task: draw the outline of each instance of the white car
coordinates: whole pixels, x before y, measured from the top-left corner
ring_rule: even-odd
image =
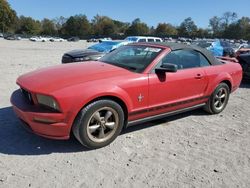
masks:
[[[62,42],[67,41],[65,39],[58,37],[54,37],[52,38],[48,41],[55,42]]]
[[[126,38],[123,40],[134,42],[163,42],[163,40],[161,38],[157,37],[152,37],[138,36],[130,36]]]
[[[28,40],[35,42],[44,42],[49,41],[50,38],[43,37],[39,36],[40,37],[32,37]]]

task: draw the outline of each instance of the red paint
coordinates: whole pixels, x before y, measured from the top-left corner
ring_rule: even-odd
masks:
[[[135,114],[129,116],[127,120],[134,120],[152,115],[158,114],[183,108],[206,102],[209,99],[201,97],[210,96],[218,84],[223,81],[229,81],[233,87],[232,91],[239,87],[242,77],[242,71],[241,66],[237,63],[226,62],[226,64],[207,67],[179,70],[175,73],[166,73],[165,78],[160,78],[155,73],[151,73],[152,68],[156,65],[161,57],[170,52],[169,48],[162,46],[157,47],[165,48],[146,69],[142,74],[134,73],[124,69],[100,62],[90,62],[74,64],[68,64],[50,67],[42,69],[20,76],[17,80],[17,84],[32,93],[32,97],[35,101],[35,105],[28,105],[18,91],[14,92],[11,99],[16,115],[28,124],[34,133],[38,134],[45,137],[57,139],[68,139],[73,122],[80,110],[91,101],[101,97],[105,97],[109,96],[119,98],[126,106],[129,114]],[[60,112],[55,113],[51,112],[44,112],[37,104],[35,94],[43,94],[51,96],[56,100],[60,107]],[[191,101],[191,102],[170,107],[171,108],[157,108],[157,106],[166,105],[174,103],[178,104],[181,101]],[[48,124],[34,121],[34,118],[42,119],[45,118],[57,123]],[[137,97],[143,95],[143,100],[140,102]],[[151,111],[145,111],[151,108],[157,110]],[[146,112],[136,114],[137,111],[144,111]],[[192,100],[199,97],[202,100]]]

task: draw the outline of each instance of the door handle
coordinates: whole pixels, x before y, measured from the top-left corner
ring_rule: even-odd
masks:
[[[203,75],[201,74],[197,74],[195,77],[195,79],[202,79],[203,77]]]

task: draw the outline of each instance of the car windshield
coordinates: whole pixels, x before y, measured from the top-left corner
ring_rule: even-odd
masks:
[[[88,48],[88,49],[92,49],[97,51],[100,52],[108,53],[109,52],[115,48],[115,46],[119,44],[121,42],[108,41],[104,41],[106,42],[102,42],[89,47]]]
[[[100,61],[110,64],[120,67],[124,68],[133,72],[142,73],[146,68],[159,54],[162,50],[162,48],[151,47],[147,46],[137,46],[130,45],[132,46],[123,46],[112,52],[106,55],[99,60]]]

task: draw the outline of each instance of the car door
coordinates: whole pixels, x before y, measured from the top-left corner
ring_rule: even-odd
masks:
[[[162,62],[169,63],[177,65],[178,69],[176,73],[168,72],[162,74],[158,74],[153,71],[149,76],[149,107],[151,115],[176,110],[187,107],[202,103],[205,97],[204,95],[208,82],[208,80],[203,67],[210,65],[203,55],[196,51],[192,50],[177,50],[171,52],[164,57],[159,62],[156,67],[157,68],[161,66]]]

